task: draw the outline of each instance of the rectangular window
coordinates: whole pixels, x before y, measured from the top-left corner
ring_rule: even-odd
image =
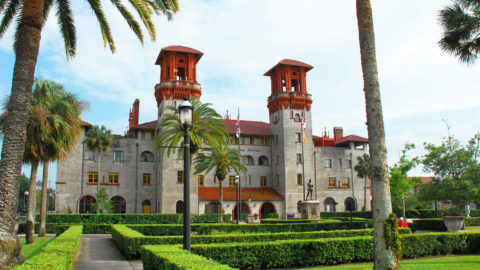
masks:
[[[349,188],[350,186],[350,181],[349,177],[346,177],[342,178],[342,186],[345,188]]]
[[[198,185],[200,186],[204,186],[204,175],[198,175]]]
[[[123,155],[123,151],[114,151],[114,161],[120,162],[124,161]]]
[[[297,163],[302,163],[302,154],[298,154],[297,153],[296,158]]]
[[[151,174],[143,174],[143,185],[151,185]]]
[[[118,184],[119,182],[119,174],[117,173],[109,173],[108,179],[108,183],[111,184]]]
[[[235,186],[235,176],[234,175],[230,175],[229,178],[229,186]]]
[[[350,169],[348,168],[352,168],[352,164],[351,160],[345,160],[345,168]]]
[[[302,138],[301,137],[301,133],[296,133],[296,142],[299,143],[301,142]]]
[[[98,173],[96,172],[89,172],[88,175],[88,183],[91,184],[97,184],[98,182]]]
[[[339,167],[342,168],[342,159],[339,159]]]
[[[235,136],[237,135],[230,135],[229,138],[229,144],[237,144],[239,143],[239,139]]]
[[[328,187],[331,188],[335,188],[336,186],[336,177],[329,177],[328,180]]]
[[[254,145],[260,145],[260,137],[256,136],[254,138]]]
[[[330,159],[325,159],[325,168],[332,168],[332,160]]]
[[[152,130],[145,130],[143,134],[144,135],[143,138],[145,140],[154,140],[155,134],[156,133]]]
[[[261,176],[260,179],[260,183],[261,187],[266,187],[267,185],[267,177],[265,176]]]
[[[177,171],[177,184],[183,184],[184,182],[184,172],[182,171]]]
[[[87,150],[85,154],[85,159],[88,160],[95,160],[95,152]]]
[[[297,174],[297,185],[303,185],[303,183],[302,174]]]

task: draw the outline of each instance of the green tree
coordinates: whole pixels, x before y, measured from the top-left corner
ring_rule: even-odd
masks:
[[[99,127],[98,125],[94,125],[86,134],[86,138],[85,141],[87,148],[91,150],[96,152],[97,160],[96,158],[98,173],[98,180],[96,184],[97,186],[97,194],[99,191],[99,183],[101,176],[101,157],[99,153],[109,151],[113,143],[113,137],[110,130],[103,126]]]
[[[2,150],[2,159],[0,163],[0,253],[6,255],[0,257],[0,268],[11,268],[24,260],[21,254],[21,245],[14,232],[14,219],[19,190],[19,181],[25,146],[26,130],[29,108],[29,102],[33,87],[35,70],[40,44],[42,27],[45,23],[50,10],[55,6],[57,19],[64,42],[67,59],[76,55],[76,33],[71,6],[69,0],[0,0],[0,13],[3,17],[0,26],[0,38],[2,38],[14,18],[17,23],[15,34],[14,49],[16,57],[12,81],[11,100],[8,107]],[[152,40],[156,39],[154,26],[150,16],[154,13],[158,14],[162,13],[170,19],[178,9],[177,0],[141,0],[139,1],[129,1],[145,26]],[[115,45],[100,0],[87,0],[98,21],[105,46],[109,45],[110,51],[115,52]],[[143,35],[139,24],[123,4],[121,0],[112,0],[111,2],[121,13],[128,25],[143,44]]]
[[[399,268],[397,249],[397,245],[387,241],[385,236],[395,231],[385,231],[389,217],[392,212],[392,208],[387,167],[387,161],[384,126],[380,94],[376,56],[374,32],[371,4],[369,0],[356,0],[356,6],[359,34],[359,38],[362,69],[363,73],[366,108],[370,155],[370,164],[372,183],[373,210],[374,236],[374,269],[395,269]]]
[[[247,170],[245,166],[240,162],[241,156],[239,151],[235,149],[230,149],[226,143],[223,143],[214,147],[210,151],[206,153],[202,152],[197,155],[195,159],[195,174],[198,174],[202,172],[208,173],[213,170],[216,177],[219,183],[219,197],[218,218],[218,222],[222,222],[223,204],[223,182],[227,175],[229,171],[233,169],[238,176],[241,172],[245,173]]]
[[[480,49],[480,1],[476,0],[452,0],[452,4],[447,6],[440,11],[439,21],[443,29],[443,35],[439,43],[441,49],[459,58],[461,62],[474,64],[477,59]]]
[[[363,208],[366,212],[367,207],[368,199],[367,201],[368,193],[367,195],[368,180],[370,173],[370,155],[366,153],[361,156],[357,158],[357,165],[354,166],[354,170],[357,172],[357,176],[361,178],[364,178],[364,203]]]
[[[390,168],[390,186],[393,210],[400,215],[406,218],[406,210],[405,203],[407,199],[412,198],[410,193],[417,183],[421,182],[419,178],[408,178],[408,172],[414,168],[420,163],[420,159],[416,157],[409,159],[407,155],[407,152],[413,149],[415,149],[415,145],[407,143],[401,151],[401,155],[399,160],[394,166]]]
[[[18,201],[17,212],[26,212],[26,200],[25,191],[28,191],[29,187],[29,178],[23,174],[22,174],[20,178],[20,182],[19,195]]]
[[[101,187],[97,193],[96,195],[97,199],[97,201],[93,203],[92,204],[92,211],[97,213],[98,214],[109,213],[113,213],[113,206],[109,199],[109,195],[106,191],[105,187]]]

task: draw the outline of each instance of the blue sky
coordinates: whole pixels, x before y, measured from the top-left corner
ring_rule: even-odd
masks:
[[[158,40],[153,43],[146,40],[143,48],[109,1],[102,1],[117,45],[117,52],[113,55],[103,45],[97,23],[85,1],[72,1],[77,31],[77,57],[67,62],[62,41],[52,12],[43,31],[36,75],[59,82],[91,105],[81,118],[93,124],[103,124],[118,134],[123,134],[128,124],[128,112],[135,98],[140,98],[140,122],[155,120],[156,114],[156,102],[153,94],[155,84],[159,82],[159,67],[153,64],[161,48],[170,45],[182,45],[201,50],[204,54],[198,65],[198,80],[202,85],[202,101],[213,103],[213,107],[223,115],[228,110],[233,113],[240,106],[242,119],[268,121],[266,101],[270,93],[270,80],[262,75],[283,58],[289,58],[305,62],[315,67],[307,75],[307,89],[313,96],[312,114],[314,118],[313,127],[314,134],[320,135],[325,127],[331,134],[334,126],[342,126],[345,134],[367,135],[365,124],[365,108],[355,9],[355,1],[309,0],[288,1],[284,0],[246,1],[237,0],[219,1],[180,0],[181,9],[171,22],[162,17],[155,18]],[[480,66],[463,64],[437,47],[442,32],[437,22],[438,12],[450,0],[396,1],[372,0],[376,36],[377,56],[384,114],[389,165],[393,165],[398,159],[403,144],[407,142],[415,143],[418,148],[412,154],[423,155],[423,142],[438,143],[448,132],[442,119],[447,120],[451,127],[451,132],[464,143],[480,130],[480,100],[478,91],[480,83]],[[14,57],[12,49],[13,26],[0,41],[0,95],[10,93]],[[50,181],[55,181],[55,167],[50,172]],[[420,167],[411,174],[425,175]]]

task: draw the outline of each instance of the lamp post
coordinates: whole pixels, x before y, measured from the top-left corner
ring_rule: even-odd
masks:
[[[235,175],[236,194],[236,205],[235,212],[236,220],[236,224],[239,224],[240,216],[240,206],[239,200],[240,202],[239,193],[239,175]]]
[[[191,126],[193,115],[193,107],[189,101],[187,97],[185,97],[183,102],[179,107],[180,121],[183,126],[184,136],[184,201],[184,216],[183,239],[183,248],[190,251],[191,250],[190,227],[190,180],[189,178],[190,174],[189,169],[190,171],[190,138],[188,132]]]
[[[24,194],[24,211],[26,214],[26,210],[27,198],[29,195],[29,191],[25,191]]]

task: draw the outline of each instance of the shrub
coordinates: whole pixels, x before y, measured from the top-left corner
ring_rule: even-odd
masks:
[[[226,265],[222,265],[212,260],[192,253],[175,246],[153,246],[147,245],[141,247],[141,254],[143,265],[143,269],[147,270],[166,269],[188,269],[211,270],[221,270],[234,269]]]
[[[438,231],[447,231],[447,228],[445,227],[444,222],[442,218],[431,218],[429,219],[422,219],[414,220],[412,225],[411,226],[413,231],[419,230]],[[473,217],[469,218],[465,218],[464,223],[465,221],[465,226],[480,226],[480,218],[476,217]]]
[[[321,214],[322,218],[342,217],[356,217],[368,219],[372,219],[372,212],[370,211],[354,211],[350,212],[322,212]]]
[[[111,224],[85,224],[83,227],[83,234],[110,234]],[[62,233],[73,225],[77,225],[75,224],[50,223],[46,223],[46,229],[47,233],[49,233],[58,235]],[[19,223],[17,234],[25,234],[26,230],[26,223]],[[39,223],[35,223],[34,229],[37,234],[39,230]]]
[[[63,233],[47,244],[40,253],[30,258],[21,265],[18,266],[14,269],[43,269],[47,270],[54,269],[73,269],[76,255],[79,249],[82,236],[82,225],[73,225]]]

